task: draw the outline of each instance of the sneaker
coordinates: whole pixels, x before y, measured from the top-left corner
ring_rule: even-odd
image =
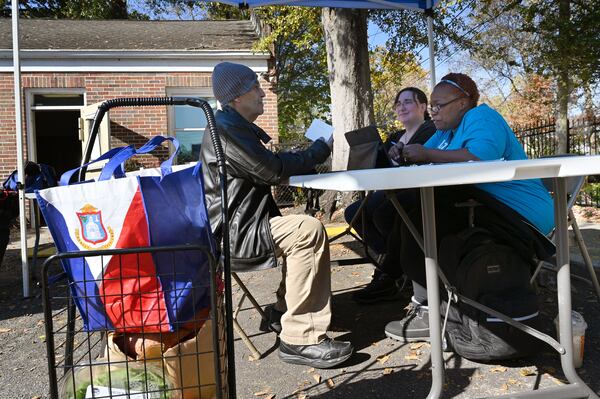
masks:
[[[428,309],[427,307],[411,301],[408,307],[406,316],[400,320],[389,322],[385,328],[385,334],[389,338],[403,342],[409,342],[426,341],[429,337],[429,330]]]
[[[372,304],[377,302],[394,300],[399,298],[401,291],[395,279],[385,273],[379,272],[375,272],[371,281],[367,286],[353,294],[351,299],[360,304]]]
[[[280,342],[279,349],[279,358],[283,361],[289,363],[309,366],[321,369],[334,367],[346,361],[353,354],[353,347],[350,342],[341,341],[337,341],[331,338],[327,338],[318,344],[308,345],[296,345],[288,344],[283,341]]]

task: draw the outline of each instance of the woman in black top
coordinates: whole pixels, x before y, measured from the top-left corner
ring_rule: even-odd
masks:
[[[422,90],[412,87],[407,87],[398,92],[393,105],[398,121],[402,122],[405,128],[392,134],[385,144],[391,159],[402,166],[409,165],[402,157],[402,148],[407,144],[424,144],[434,133],[436,129],[427,111],[427,97]],[[371,194],[365,207],[364,234],[362,218],[359,214],[353,226],[355,230],[366,239],[368,247],[375,253],[380,266],[386,252],[387,241],[393,228],[396,212],[392,204],[382,191],[378,191]],[[396,267],[389,270],[376,269],[371,282],[363,289],[353,294],[353,299],[360,303],[372,303],[383,300],[395,299],[400,291],[395,281],[402,276],[402,270]],[[395,194],[402,205],[409,206],[414,205],[415,199],[414,191],[408,190],[399,190]],[[345,211],[345,218],[348,223],[354,218],[360,206],[361,200],[349,205]]]

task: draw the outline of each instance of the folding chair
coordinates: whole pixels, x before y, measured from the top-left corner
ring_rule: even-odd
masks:
[[[236,308],[233,313],[233,327],[235,331],[240,337],[246,346],[250,351],[254,360],[258,360],[262,355],[250,339],[237,320],[238,315],[246,298],[249,300],[254,308],[259,314],[264,322],[268,322],[268,318],[265,312],[246,286],[235,272],[231,272],[232,277],[243,292],[241,297],[237,304]]]
[[[566,179],[567,191],[567,198],[568,222],[572,229],[578,246],[582,255],[585,266],[590,276],[590,280],[580,276],[573,274],[574,278],[584,281],[593,286],[600,302],[600,285],[596,274],[588,251],[575,217],[573,213],[572,208],[576,201],[578,195],[585,182],[585,177],[581,176],[571,177]],[[533,283],[542,268],[554,271],[558,271],[556,265],[552,265],[545,261],[540,261],[535,271],[532,276],[531,281]],[[549,192],[553,193],[554,189],[553,185],[554,179],[542,179],[543,183]],[[555,229],[547,235],[548,239],[553,240],[555,232]]]

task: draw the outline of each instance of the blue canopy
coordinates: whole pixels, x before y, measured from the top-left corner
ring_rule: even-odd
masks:
[[[245,0],[241,1],[229,0],[217,0],[219,2],[235,6],[242,6],[255,7],[271,5],[303,6],[316,7],[347,8],[378,9],[405,9],[424,10],[433,8],[440,0]]]

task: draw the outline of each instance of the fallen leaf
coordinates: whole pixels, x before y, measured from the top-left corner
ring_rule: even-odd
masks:
[[[536,375],[536,372],[534,370],[527,368],[523,368],[519,370],[519,374],[524,377],[527,376],[532,376]]]
[[[383,375],[389,375],[393,373],[394,372],[393,368],[384,368],[383,373]]]
[[[318,374],[313,374],[312,376],[314,380],[318,383],[322,382],[321,381],[321,376]]]
[[[276,394],[270,394],[266,396],[265,399],[272,399],[276,397]]]
[[[315,369],[313,368],[308,368],[310,369],[306,370],[307,373],[311,373],[315,371]]]
[[[253,362],[257,360],[258,360],[258,359],[251,355],[248,357],[248,361]]]
[[[425,345],[427,344],[424,342],[420,342],[422,343],[415,343],[410,345],[409,348],[409,349],[414,350],[419,349]]]
[[[510,378],[507,380],[507,384],[514,385],[518,384],[518,381],[516,379]]]
[[[564,385],[568,382],[566,380],[562,380],[558,378],[554,377],[552,379],[555,384],[560,385]]]
[[[333,380],[330,378],[326,380],[326,382],[327,386],[331,389],[333,389],[335,385]]]
[[[501,390],[506,391],[508,390],[508,386],[507,384],[503,384],[501,387]]]
[[[370,345],[375,346],[379,346],[379,342],[374,342]]]
[[[351,275],[355,276],[359,276],[362,275],[358,272],[352,272]]]
[[[377,358],[376,360],[381,364],[386,363],[390,356],[388,355],[383,355],[378,357]]]
[[[271,388],[266,388],[261,391],[256,392],[255,391],[254,396],[258,397],[260,396],[264,396],[270,394],[271,390]]]
[[[300,392],[296,394],[296,399],[306,399],[307,397],[306,393],[302,392]]]
[[[6,333],[11,331],[11,329],[7,328],[0,328],[0,333]]]
[[[490,368],[490,372],[495,372],[493,373],[502,372],[500,373],[506,372],[507,368],[506,367],[498,366],[491,369]]]
[[[420,360],[419,356],[415,353],[412,353],[404,357],[405,360]]]

